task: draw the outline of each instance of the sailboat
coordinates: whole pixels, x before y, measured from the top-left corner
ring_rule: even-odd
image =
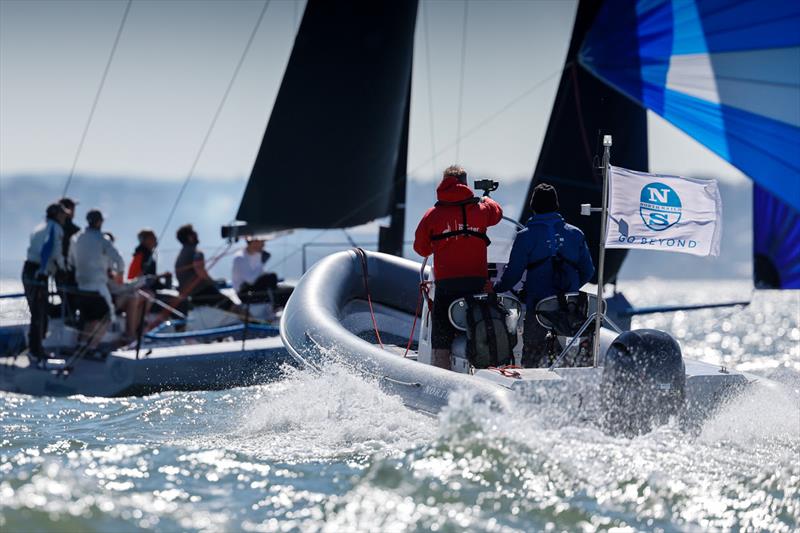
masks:
[[[664,332],[628,331],[634,310],[621,295],[608,300],[607,310],[596,300],[584,307],[610,318],[597,332],[595,358],[590,365],[564,365],[581,333],[550,326],[565,348],[551,368],[472,368],[454,342],[451,371],[430,366],[430,311],[420,293],[420,286],[436,285],[427,266],[385,253],[356,250],[333,254],[318,262],[299,282],[281,320],[281,337],[293,357],[304,366],[323,372],[330,362],[343,364],[377,383],[415,409],[435,414],[455,392],[464,390],[503,409],[557,397],[582,417],[603,422],[608,429],[625,433],[641,432],[673,415],[690,424],[702,420],[733,395],[751,386],[772,386],[768,381],[720,366],[683,358],[678,343]],[[610,135],[615,139],[614,165],[647,171],[646,109],[652,109],[652,89],[645,84],[659,65],[679,63],[671,54],[654,66],[647,30],[663,31],[664,21],[647,17],[652,8],[674,12],[666,21],[671,32],[703,33],[703,23],[721,13],[735,12],[734,22],[742,4],[760,11],[761,31],[768,34],[771,23],[797,50],[798,32],[787,32],[783,20],[797,20],[797,6],[787,7],[778,2],[748,3],[721,1],[702,13],[693,0],[579,2],[570,46],[542,150],[530,187],[543,180],[558,185],[566,220],[583,228],[591,248],[596,250],[602,238],[596,222],[579,217],[581,203],[602,203],[602,176],[592,148],[595,140]],[[383,168],[368,166],[365,173],[348,175],[355,182],[369,182],[361,204],[349,199],[348,211],[328,205],[321,210],[330,226],[385,215],[404,202],[403,193],[393,186],[402,182],[407,136],[407,94],[397,94],[409,81],[415,2],[392,7],[355,2],[345,15],[339,3],[309,1],[292,57],[276,107],[283,101],[314,101],[331,91],[348,106],[356,94],[372,99],[389,97],[379,125],[356,113],[338,116],[324,112],[314,116],[314,130],[332,135],[323,141],[334,145],[332,169],[353,152],[349,132],[372,131],[381,142],[367,145],[386,158]],[[372,32],[394,36],[385,46],[380,74],[395,81],[386,95],[360,93],[360,78],[373,75],[371,56],[358,46]],[[252,211],[250,201],[243,201],[240,216],[278,227],[305,222]],[[729,45],[749,49],[759,47],[743,37],[752,18],[743,17],[727,27]],[[269,128],[262,150],[270,150],[273,168],[289,168],[302,160],[297,152],[270,149]],[[317,41],[322,21],[338,12],[341,17],[329,27],[346,28],[347,40]],[[281,187],[281,194],[294,195],[319,175],[274,185],[281,173],[253,188]],[[768,183],[786,193],[797,190],[797,165],[790,164],[786,176]],[[490,272],[502,272],[508,249],[493,245],[489,247]],[[613,281],[624,258],[624,251],[615,251],[606,257],[606,281]],[[752,175],[753,167],[740,165],[738,149],[731,144],[727,159]],[[352,79],[326,77],[328,70],[352,72],[354,63],[360,66]],[[792,65],[793,51],[768,68],[773,71]],[[660,80],[680,83],[680,73],[691,78],[698,70],[690,68]],[[771,247],[769,260],[774,270],[782,268],[781,254]],[[661,110],[671,117],[673,98],[663,98]],[[737,131],[718,122],[718,132],[735,137]],[[781,270],[780,286],[791,287],[791,275]],[[366,12],[377,9],[392,16],[366,18]],[[692,132],[702,143],[710,142],[707,132]],[[780,220],[783,237],[797,237],[784,229],[790,220]],[[335,89],[352,82],[355,86],[352,94]],[[776,157],[769,146],[760,151],[767,160]],[[799,84],[795,79],[789,88],[796,98]],[[318,81],[298,88],[298,79]],[[736,115],[718,101],[717,107],[729,115]],[[373,209],[352,211],[353,203]],[[763,280],[765,268],[756,268],[756,275]],[[795,124],[788,139],[797,139]],[[757,234],[768,233],[759,222]],[[344,215],[362,212],[367,218]],[[379,136],[371,127],[384,129]],[[632,96],[631,85],[640,91]],[[757,149],[762,139],[753,139]]]
[[[59,316],[52,316],[43,346],[48,358],[36,361],[25,356],[27,323],[0,326],[0,390],[37,395],[69,395],[114,396],[147,394],[167,390],[211,390],[256,384],[277,379],[282,375],[281,367],[292,362],[277,335],[275,317],[280,315],[285,288],[279,285],[272,293],[271,303],[265,303],[261,295],[254,295],[253,302],[243,304],[234,312],[190,301],[191,297],[167,290],[155,297],[137,281],[126,287],[152,302],[155,326],[147,332],[144,319],[139,325],[138,338],[119,349],[113,349],[123,341],[123,318],[112,313],[109,327],[96,349],[90,349],[79,337],[79,319],[66,310],[63,293],[51,292],[50,311],[59,310]],[[263,7],[203,141],[162,231],[166,230],[239,71],[268,6],[268,1]],[[127,1],[121,21],[63,192],[67,193],[87,133],[132,2]],[[24,298],[24,294],[2,294],[0,298]],[[234,233],[228,244],[229,249],[236,238]]]

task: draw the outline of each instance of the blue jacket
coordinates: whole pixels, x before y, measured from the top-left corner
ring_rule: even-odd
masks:
[[[526,294],[526,305],[533,306],[542,299],[563,292],[574,292],[591,279],[594,272],[594,266],[583,232],[576,227],[566,223],[558,212],[532,216],[527,223],[527,227],[517,233],[511,252],[509,262],[500,280],[493,289],[498,293],[506,292],[519,282],[524,272],[528,270],[525,286]],[[549,259],[555,256],[562,258],[560,272],[554,272],[554,261]]]

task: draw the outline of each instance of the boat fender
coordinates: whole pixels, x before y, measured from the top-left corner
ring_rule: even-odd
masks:
[[[662,331],[651,329],[641,329],[622,333],[613,342],[606,353],[600,393],[603,412],[601,417],[603,429],[609,433],[631,436],[648,432],[656,425],[666,423],[670,417],[681,415],[685,398],[685,367],[679,345],[670,335]]]
[[[467,305],[466,317],[467,321],[466,333],[467,337],[467,358],[472,366],[479,369],[503,366],[513,364],[513,348],[516,344],[516,330],[509,332],[506,323],[508,312],[499,300],[495,294],[490,294],[485,298],[466,297],[465,301]]]

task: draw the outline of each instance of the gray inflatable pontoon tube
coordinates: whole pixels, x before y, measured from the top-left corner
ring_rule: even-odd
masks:
[[[470,391],[476,399],[489,402],[501,409],[510,409],[512,392],[503,386],[462,374],[420,363],[395,352],[388,351],[347,329],[342,322],[347,316],[349,303],[367,300],[364,270],[359,253],[353,250],[332,254],[319,261],[299,282],[285,308],[281,322],[281,337],[290,354],[302,365],[324,372],[326,362],[336,362],[376,381],[384,391],[401,397],[405,404],[414,409],[436,414],[446,405],[451,394],[460,390]],[[372,303],[408,315],[409,328],[416,310],[420,278],[421,264],[391,255],[366,251],[365,255],[368,284]]]

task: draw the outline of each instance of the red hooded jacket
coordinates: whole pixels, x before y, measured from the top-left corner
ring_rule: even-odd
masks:
[[[462,207],[458,205],[440,205],[429,209],[422,218],[415,233],[414,250],[422,256],[434,255],[434,274],[436,279],[442,279],[468,277],[488,277],[487,252],[487,243],[477,236],[457,235],[439,240],[431,239],[435,236],[461,229],[463,225]],[[485,233],[488,227],[495,225],[502,219],[502,209],[498,203],[486,196],[478,203],[472,203],[465,205],[468,230]],[[441,202],[462,202],[474,197],[473,191],[466,185],[459,183],[456,177],[445,177],[437,189],[437,199]]]

